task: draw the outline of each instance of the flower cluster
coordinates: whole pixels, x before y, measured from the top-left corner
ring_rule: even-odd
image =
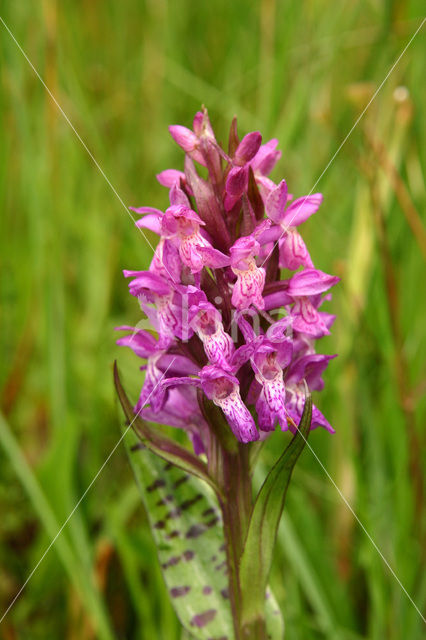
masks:
[[[248,442],[263,438],[279,424],[281,429],[294,431],[302,413],[304,401],[304,382],[312,391],[323,388],[322,373],[333,356],[315,353],[315,341],[328,333],[335,317],[321,310],[325,292],[339,280],[315,268],[298,228],[320,207],[323,198],[319,193],[295,199],[288,192],[285,180],[277,184],[267,177],[281,155],[275,139],[263,144],[260,133],[252,131],[239,142],[235,118],[231,126],[228,152],[217,143],[206,110],[195,115],[192,130],[176,125],[170,127],[171,136],[185,152],[184,172],[168,169],[157,175],[159,183],[169,189],[170,205],[164,212],[150,207],[133,208],[135,212],[142,215],[136,226],[154,231],[160,238],[148,271],[124,271],[132,295],[138,298],[142,310],[152,325],[152,331],[127,326],[117,328],[129,332],[117,343],[129,347],[146,362],[144,383],[135,411],[147,420],[187,429],[197,453],[205,451],[210,427],[200,406],[203,394],[221,409],[232,431],[240,442]],[[332,428],[320,411],[313,407],[312,429],[320,425],[332,432]]]

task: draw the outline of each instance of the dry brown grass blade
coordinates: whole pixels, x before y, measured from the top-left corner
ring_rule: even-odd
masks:
[[[406,220],[422,253],[423,256],[426,260],[426,229],[423,224],[419,214],[411,198],[409,191],[390,158],[382,141],[367,128],[365,130],[365,137],[368,144],[386,175],[399,203]]]

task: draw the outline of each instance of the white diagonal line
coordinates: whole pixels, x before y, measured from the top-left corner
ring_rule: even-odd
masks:
[[[299,429],[298,431],[301,436],[328,478],[355,519],[387,567],[412,605],[420,616],[426,625],[426,619],[403,584],[390,564],[383,554],[374,540],[348,501],[345,496],[336,483],[308,441],[301,432]]]
[[[84,499],[87,494],[124,438],[146,404],[148,404],[150,398],[165,376],[168,370],[172,365],[176,358],[176,356],[170,363],[148,396],[144,404],[139,410],[131,422],[127,427],[117,442],[80,498],[50,543],[37,563],[34,567],[0,619],[0,624],[7,615],[40,565],[43,560],[52,547],[67,524]]]
[[[70,127],[98,170],[101,174],[120,203],[134,223],[136,223],[136,219],[132,214],[100,165],[88,147],[59,103],[28,56],[4,20],[2,16],[0,16],[0,20],[19,50],[26,60],[50,97]],[[145,240],[155,254],[155,250],[145,233],[140,227],[137,227]],[[172,281],[173,279],[161,257],[161,261]]]
[[[303,200],[269,253],[262,263],[262,267],[280,240],[284,236],[298,212],[329,168],[368,109],[426,21],[425,17],[404,48],[343,140],[316,181],[308,194]],[[0,20],[5,28],[55,104],[73,131],[87,153],[117,198],[132,220],[136,221],[133,216],[86,144],[77,131],[72,123],[15,37],[1,16]],[[28,577],[12,601],[0,620],[0,624],[12,607],[57,539],[64,528],[81,503],[138,416],[143,407],[139,411],[124,432],[61,527]],[[425,623],[425,618],[394,571],[337,485],[307,440],[304,438],[305,442],[350,511],[396,580],[403,591]],[[163,378],[173,362],[172,361],[148,397],[147,402]],[[152,250],[154,249],[142,229],[137,227]]]
[[[288,223],[284,225],[283,231],[266,257],[263,261],[261,266],[263,266],[270,256],[279,242],[288,231],[291,225],[291,223],[297,215],[299,211],[303,206],[307,199],[312,193],[339,153],[359,123],[387,80],[398,64],[417,35],[423,26],[426,20],[424,17],[422,21],[403,49],[372,96],[339,146],[319,176],[308,194],[305,196]]]

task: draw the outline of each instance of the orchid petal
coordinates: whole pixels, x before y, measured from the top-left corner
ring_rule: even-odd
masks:
[[[323,198],[322,193],[317,193],[296,199],[287,209],[282,219],[282,223],[288,227],[293,226],[295,227],[301,224],[317,211],[322,202]]]

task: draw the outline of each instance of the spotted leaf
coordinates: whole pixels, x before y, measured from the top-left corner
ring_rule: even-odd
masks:
[[[149,518],[155,540],[164,577],[173,606],[182,624],[193,637],[202,640],[234,640],[233,624],[228,593],[227,567],[220,511],[213,492],[206,483],[163,460],[145,448],[141,448],[138,437],[130,429],[125,435],[125,443]]]

